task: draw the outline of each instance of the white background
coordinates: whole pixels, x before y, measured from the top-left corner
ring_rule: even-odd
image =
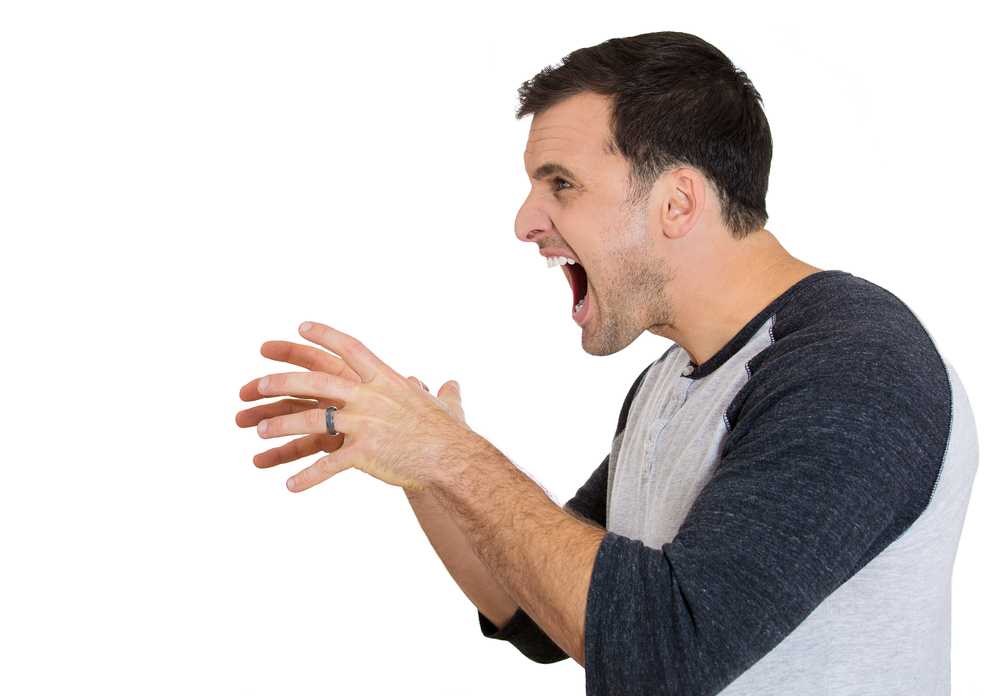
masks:
[[[0,8],[0,232],[2,236],[2,473],[0,489],[0,693],[210,694],[583,694],[583,671],[574,664],[531,665],[509,646],[480,639],[474,612],[443,571],[399,492],[353,471],[299,496],[283,487],[290,468],[260,472],[250,462],[261,441],[233,424],[241,384],[277,368],[256,353],[265,339],[294,339],[300,321],[323,321],[358,336],[395,368],[433,385],[459,378],[470,422],[565,502],[606,453],[622,399],[636,374],[668,346],[648,335],[620,355],[598,359],[581,353],[565,280],[513,236],[512,219],[528,187],[520,160],[528,124],[513,119],[518,84],[574,49],[614,37],[666,29],[694,32],[715,44],[746,70],[762,94],[775,139],[768,226],[792,253],[818,266],[847,270],[893,290],[920,314],[966,382],[980,426],[981,464],[954,575],[953,693],[981,694],[995,671],[997,493],[996,320],[996,16],[981,3],[650,3],[421,3],[201,2],[9,2]]]

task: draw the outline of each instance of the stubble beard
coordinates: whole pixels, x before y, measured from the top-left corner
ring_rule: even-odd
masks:
[[[591,297],[590,302],[597,311],[597,322],[592,332],[583,331],[582,346],[587,353],[597,356],[612,355],[634,342],[647,328],[672,324],[672,312],[668,291],[670,272],[661,259],[656,258],[648,227],[648,197],[641,200],[632,199],[623,206],[621,224],[608,232],[621,240],[623,244],[610,255],[608,266],[613,277],[610,284],[600,289],[600,297]]]

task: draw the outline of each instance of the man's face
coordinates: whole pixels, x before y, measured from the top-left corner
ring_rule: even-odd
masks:
[[[654,255],[653,228],[646,200],[633,201],[628,162],[612,152],[609,125],[610,101],[592,93],[581,93],[533,117],[524,159],[532,190],[516,216],[515,226],[518,239],[537,243],[541,254],[553,265],[561,257],[573,262],[561,266],[573,292],[572,317],[582,329],[583,348],[593,355],[607,355],[625,348],[650,326],[669,324],[669,303],[666,291],[669,272]]]

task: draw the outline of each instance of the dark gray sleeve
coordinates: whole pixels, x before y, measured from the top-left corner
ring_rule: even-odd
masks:
[[[716,694],[778,644],[828,596],[907,529],[927,506],[945,453],[951,417],[951,392],[944,364],[920,325],[900,315],[879,315],[879,324],[899,322],[887,339],[877,326],[863,327],[867,340],[859,342],[855,330],[846,342],[833,331],[818,339],[814,332],[778,325],[778,332],[792,333],[749,363],[750,380],[726,412],[729,432],[716,473],[699,495],[674,540],[657,550],[610,532],[603,541],[596,560],[588,599],[585,648],[588,694]],[[864,307],[857,308],[853,322],[864,321]]]
[[[499,629],[483,615],[479,613],[480,628],[485,637],[509,642],[524,655],[536,663],[549,664],[567,659],[568,655],[551,640],[523,610],[519,609],[515,615],[504,627]]]
[[[581,516],[592,521],[601,527],[606,529],[607,511],[607,495],[609,464],[609,457],[605,457],[603,462],[576,494],[565,506]]]

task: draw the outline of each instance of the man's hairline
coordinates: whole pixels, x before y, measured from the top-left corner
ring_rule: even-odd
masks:
[[[529,112],[520,112],[516,115],[517,121],[529,116],[534,118],[565,102],[574,97],[587,93],[602,97],[609,101],[610,111],[608,123],[609,127],[602,144],[604,150],[607,154],[621,158],[628,165],[629,177],[629,184],[631,188],[637,188],[645,184],[633,165],[623,154],[618,144],[613,130],[610,126],[612,125],[616,99],[615,95],[605,95],[591,89],[580,89],[574,92],[565,95],[540,109]],[[704,177],[704,175],[700,170],[696,170]],[[665,175],[672,172],[664,172]],[[652,187],[651,183],[648,188]]]

